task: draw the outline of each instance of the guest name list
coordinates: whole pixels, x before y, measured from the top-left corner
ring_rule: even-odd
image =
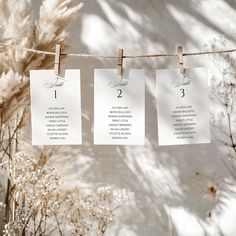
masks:
[[[81,133],[81,114],[80,81],[80,70],[66,70],[64,78],[56,76],[52,70],[35,70],[30,72],[31,103],[32,125],[32,145],[77,145],[82,143]]]
[[[186,70],[186,75],[181,75],[178,70],[157,70],[156,73],[157,97],[158,128],[158,139],[159,145],[174,145],[185,144],[208,143],[210,142],[209,112],[208,103],[208,90],[207,71],[203,68],[193,68]]]
[[[145,95],[144,70],[130,70],[125,72],[124,77],[120,78],[116,75],[116,70],[95,70],[94,93],[94,143],[100,145],[104,145],[108,144],[113,145],[143,145],[145,141],[145,121],[144,107]]]

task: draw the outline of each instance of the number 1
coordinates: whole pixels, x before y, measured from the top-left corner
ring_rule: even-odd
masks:
[[[54,90],[54,97],[56,100],[57,96],[57,92],[58,91]]]

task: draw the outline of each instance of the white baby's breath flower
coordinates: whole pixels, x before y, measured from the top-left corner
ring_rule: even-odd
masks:
[[[5,203],[1,202],[0,203],[0,211],[3,209],[5,209],[6,205]]]

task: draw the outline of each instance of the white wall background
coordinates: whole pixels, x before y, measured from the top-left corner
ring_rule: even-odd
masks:
[[[212,136],[212,144],[206,145],[196,145],[159,147],[157,140],[157,123],[155,89],[155,68],[172,68],[177,66],[175,59],[160,58],[156,59],[125,59],[125,67],[130,68],[146,68],[146,146],[93,146],[93,68],[113,68],[117,65],[115,60],[104,60],[75,58],[67,60],[62,67],[67,68],[80,68],[82,77],[83,142],[82,146],[74,149],[75,154],[70,158],[55,158],[53,164],[58,166],[65,173],[67,186],[78,185],[87,187],[96,186],[102,183],[112,184],[120,188],[126,188],[135,193],[136,202],[134,207],[126,208],[120,214],[120,220],[112,226],[106,235],[113,236],[160,236],[175,235],[186,236],[219,235],[236,236],[236,197],[234,191],[234,184],[229,173],[223,164],[222,159],[226,154]],[[236,0],[230,0],[104,0],[84,0],[85,6],[81,11],[81,15],[70,30],[71,34],[69,52],[88,53],[114,55],[118,48],[125,48],[125,54],[136,54],[162,52],[174,53],[176,44],[183,44],[186,51],[196,51],[204,49],[204,45],[214,38],[225,35],[235,42],[236,38]],[[211,176],[216,176],[219,186],[219,196],[217,200],[202,197]],[[206,56],[185,58],[186,65],[191,66],[203,65],[209,67],[211,75],[215,73],[210,57]],[[42,1],[38,0],[32,0],[36,15]],[[207,212],[213,209],[211,218],[207,217]],[[200,173],[200,177],[194,177],[196,172]]]

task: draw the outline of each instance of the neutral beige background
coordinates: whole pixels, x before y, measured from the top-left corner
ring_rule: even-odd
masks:
[[[106,235],[113,236],[158,236],[177,235],[186,236],[219,235],[218,228],[227,236],[236,236],[236,199],[230,191],[223,190],[218,201],[213,201],[202,197],[206,182],[209,177],[216,176],[222,186],[226,186],[231,179],[221,160],[224,155],[219,144],[214,141],[208,145],[196,145],[159,147],[157,141],[157,125],[155,83],[155,68],[173,68],[177,66],[175,58],[141,59],[126,59],[125,68],[146,68],[146,146],[93,146],[93,68],[113,68],[117,65],[115,60],[105,60],[74,58],[69,58],[63,66],[65,68],[80,68],[82,80],[83,146],[75,148],[80,153],[68,159],[59,160],[55,162],[65,173],[68,186],[76,185],[90,187],[105,183],[128,189],[134,193],[136,198],[136,205],[122,211],[118,223],[114,224]],[[71,28],[69,52],[104,54],[114,55],[118,48],[125,48],[125,54],[136,54],[162,52],[174,53],[176,44],[183,44],[186,51],[195,51],[200,50],[213,39],[225,35],[235,42],[236,38],[236,2],[232,0],[109,0],[84,0],[85,6],[81,11],[81,15]],[[211,62],[211,58],[207,56],[185,58],[186,66],[209,66],[210,76],[216,71]],[[36,16],[41,0],[34,0],[33,5]],[[212,219],[207,219],[207,211],[214,209]],[[201,177],[195,181],[194,174],[200,172]]]

